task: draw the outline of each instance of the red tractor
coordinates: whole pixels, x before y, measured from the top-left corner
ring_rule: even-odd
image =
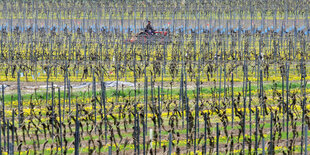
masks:
[[[161,43],[170,42],[169,31],[155,31],[155,33],[149,33],[145,30],[143,31],[142,31],[137,34],[129,39],[129,42],[132,43]]]

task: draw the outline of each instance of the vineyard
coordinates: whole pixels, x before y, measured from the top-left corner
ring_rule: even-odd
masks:
[[[105,154],[112,155],[141,154],[145,155],[172,154],[306,154],[310,149],[308,134],[310,123],[310,105],[308,99],[310,92],[309,75],[310,71],[309,8],[308,0],[220,0],[183,0],[179,1],[129,0],[112,1],[78,0],[0,0],[0,155],[5,154]],[[158,31],[165,32],[133,42],[131,38],[139,39],[141,32],[148,22],[152,20],[152,26]]]

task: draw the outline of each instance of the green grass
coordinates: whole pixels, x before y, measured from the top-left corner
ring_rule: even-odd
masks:
[[[35,94],[22,94],[23,101],[27,101],[28,100],[32,97],[33,100],[37,98],[40,99],[46,100],[46,90],[41,90],[43,91],[40,91]],[[79,98],[83,98],[84,97],[89,98],[93,96],[92,90],[89,90],[89,92],[81,91],[77,91],[71,92],[71,99]],[[135,93],[133,88],[126,88],[124,89],[119,89],[119,98],[126,97],[134,97]],[[200,92],[202,94],[211,94],[213,90],[215,92],[219,92],[220,89],[223,93],[225,91],[224,90],[223,85],[221,89],[217,88],[209,87],[203,87]],[[164,88],[162,93],[165,95],[167,94],[170,95],[179,95],[181,89],[177,88],[173,88],[171,93],[171,89]],[[12,101],[17,101],[18,99],[18,95],[17,93],[12,95],[7,94],[3,95],[6,103],[10,103]],[[112,88],[113,89],[107,89],[106,92],[106,96],[107,98],[112,97],[116,97],[117,95],[116,90]],[[300,88],[300,83],[296,82],[292,82],[294,83],[290,83],[290,89],[293,89]],[[264,84],[264,90],[270,90],[275,86],[271,83],[267,83],[269,84]],[[196,96],[194,89],[188,89],[187,94],[191,99],[195,94]],[[144,92],[143,88],[138,89],[137,87],[136,92],[137,96],[143,96]],[[242,86],[238,86],[240,87],[234,87],[234,92],[242,92]],[[276,83],[276,89],[278,90],[282,90],[282,83]],[[255,91],[259,88],[257,86],[252,84],[251,89],[251,91]],[[48,101],[52,99],[51,93],[52,93],[50,89],[49,90],[48,97]],[[54,95],[54,99],[58,100],[58,92],[57,89]],[[64,91],[60,91],[60,97],[64,99]],[[158,91],[155,87],[154,90],[154,95],[157,96],[158,92]],[[101,91],[96,91],[96,96],[101,96]],[[148,88],[148,94],[150,97],[151,93],[151,89],[149,88]],[[307,84],[306,87],[308,89],[310,88],[310,84]],[[285,90],[287,89],[284,86]],[[68,98],[68,96],[65,97]],[[169,95],[168,98],[169,100]]]

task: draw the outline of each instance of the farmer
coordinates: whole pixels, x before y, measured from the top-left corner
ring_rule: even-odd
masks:
[[[151,25],[151,23],[149,20],[148,23],[146,27],[146,30],[148,34],[152,35],[156,32],[155,31]]]

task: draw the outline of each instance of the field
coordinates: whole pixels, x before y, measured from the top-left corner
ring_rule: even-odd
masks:
[[[295,1],[291,0],[281,1],[244,0],[228,1],[207,0],[159,1],[91,1],[53,0],[11,1],[5,0],[0,2],[0,37],[1,41],[0,54],[0,154],[152,154],[307,154],[309,144],[308,135],[310,124],[310,106],[307,99],[310,93],[309,74],[310,73],[309,6],[306,0]],[[167,32],[168,35],[148,36],[139,41],[131,42],[131,38],[137,38],[149,19],[157,31]]]

